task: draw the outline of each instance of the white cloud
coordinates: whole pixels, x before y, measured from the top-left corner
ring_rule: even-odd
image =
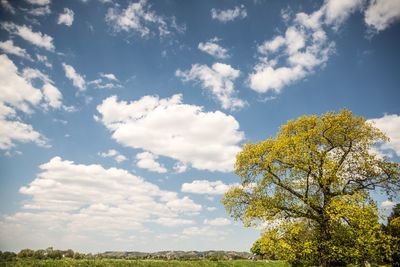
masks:
[[[187,171],[188,167],[185,163],[181,162],[177,162],[173,167],[173,170],[177,173],[182,173]]]
[[[0,149],[6,150],[11,148],[15,146],[15,141],[25,143],[29,142],[33,142],[41,146],[46,146],[46,141],[42,135],[33,129],[31,125],[15,120],[7,120],[1,117],[0,118]],[[0,104],[0,109],[3,109],[2,104]]]
[[[102,77],[88,82],[88,85],[91,85],[99,89],[113,89],[118,87],[122,87],[117,78],[114,74],[110,73],[100,73],[100,77]]]
[[[110,73],[100,73],[100,76],[107,79],[111,81],[115,81],[118,82],[118,80],[114,74]]]
[[[366,1],[364,0],[326,0],[322,8],[325,9],[325,23],[332,25],[336,28],[342,24],[351,14],[362,9]]]
[[[239,124],[234,118],[219,111],[213,112],[204,112],[201,107],[193,105],[183,104],[181,95],[175,95],[170,98],[160,99],[156,96],[145,96],[138,100],[129,103],[125,101],[118,101],[116,96],[109,97],[96,107],[101,116],[101,121],[112,133],[112,138],[122,145],[134,148],[140,148],[153,154],[172,158],[198,169],[216,171],[232,171],[236,153],[240,152],[239,142],[243,141],[243,134],[239,129]]]
[[[106,152],[102,152],[98,153],[98,155],[104,158],[112,158],[118,163],[120,163],[128,159],[123,155],[121,154],[116,150],[115,149],[111,149]]]
[[[31,105],[35,105],[39,104],[42,98],[42,95],[39,89],[33,87],[32,84],[19,74],[18,70],[14,63],[5,55],[0,55],[0,73],[1,77],[0,82],[0,102],[11,106],[25,113],[32,113]]]
[[[155,221],[156,223],[165,226],[171,226],[169,227],[177,226],[188,225],[196,223],[193,220],[177,218],[168,217],[166,218],[161,217]]]
[[[186,196],[182,198],[175,198],[170,200],[166,203],[167,207],[168,207],[175,211],[180,212],[189,212],[194,213],[198,212],[202,210],[202,206],[199,204],[194,203],[189,197]]]
[[[303,12],[296,14],[295,18],[292,25],[288,26],[284,34],[276,36],[270,40],[266,41],[258,47],[259,57],[259,61],[254,68],[254,71],[249,76],[248,80],[250,88],[260,93],[264,93],[270,91],[278,93],[286,86],[290,85],[303,79],[315,72],[318,67],[323,67],[334,49],[334,43],[328,40],[326,33],[323,28],[323,17],[326,9],[324,6],[320,9],[309,15]]]
[[[153,172],[163,173],[167,173],[167,169],[162,165],[158,162],[157,163],[158,156],[146,151],[144,152],[136,154],[136,158],[137,162],[136,163],[139,168],[146,169]]]
[[[228,50],[219,45],[218,42],[221,40],[217,38],[213,38],[208,41],[204,43],[200,42],[198,46],[198,49],[218,59],[224,59],[228,57],[229,57]]]
[[[320,68],[324,67],[335,48],[335,43],[329,40],[325,28],[336,30],[345,22],[352,13],[362,10],[366,0],[325,0],[321,7],[317,10],[309,14],[302,12],[295,14],[292,20],[289,19],[289,13],[285,13],[285,20],[288,24],[284,34],[276,36],[266,41],[258,47],[259,56],[253,72],[249,75],[248,80],[249,87],[257,92],[262,93],[271,91],[279,94],[283,88],[291,85],[304,79],[313,74]]]
[[[7,228],[14,228],[12,232],[8,233],[6,237],[2,234],[2,241],[8,240],[10,245],[22,240],[24,246],[32,247],[32,240],[41,241],[41,245],[51,243],[51,239],[57,236],[59,246],[63,246],[62,242],[67,242],[67,247],[77,242],[82,235],[92,240],[100,240],[105,237],[109,240],[111,238],[131,236],[144,230],[147,223],[155,223],[169,226],[190,224],[192,220],[185,218],[185,214],[201,210],[201,205],[195,203],[187,197],[179,198],[175,192],[166,191],[140,177],[134,175],[125,170],[114,168],[106,169],[97,164],[90,165],[78,164],[55,156],[47,163],[40,165],[40,170],[35,179],[26,186],[20,187],[20,193],[30,198],[24,201],[20,211],[2,218],[0,227],[2,232]],[[45,238],[37,239],[38,234]]]
[[[389,137],[390,141],[386,143],[380,144],[378,149],[383,155],[385,152],[385,150],[393,150],[397,156],[400,156],[400,115],[394,114],[390,115],[386,114],[382,117],[368,120],[368,122],[372,123]]]
[[[57,24],[63,24],[69,27],[73,24],[74,18],[74,12],[72,10],[68,8],[64,8],[64,12],[59,15],[57,22]]]
[[[33,108],[41,105],[46,109],[49,107],[56,108],[60,108],[61,104],[62,96],[51,80],[44,74],[37,70],[26,67],[20,75],[15,64],[5,55],[0,55],[0,149],[8,149],[15,146],[15,141],[20,142],[34,142],[39,145],[46,146],[46,140],[41,134],[34,130],[32,126],[21,121],[17,115],[18,111],[29,114],[33,113]],[[43,84],[41,91],[32,85],[33,79],[39,79]]]
[[[71,80],[74,86],[78,88],[79,88],[80,91],[84,91],[86,88],[86,83],[84,77],[76,72],[74,68],[70,65],[63,63],[62,63],[65,73],[66,77]]]
[[[225,218],[221,218],[223,217],[219,218],[211,219],[206,219],[204,220],[204,224],[208,225],[217,226],[226,226],[231,224],[231,221]]]
[[[0,102],[4,103],[11,106],[16,109],[28,114],[32,113],[31,107],[40,104],[42,97],[42,92],[33,86],[30,81],[35,78],[39,78],[45,81],[43,83],[50,83],[50,80],[40,72],[36,70],[28,68],[24,69],[22,76],[18,71],[17,66],[5,55],[0,55],[0,72],[1,78],[0,89]]]
[[[42,91],[43,89],[43,95],[45,100],[51,108],[60,108],[62,105],[62,95],[60,91],[53,85],[50,83],[45,83],[43,86]]]
[[[52,68],[52,64],[49,61],[47,57],[48,56],[37,54],[36,53],[36,57],[38,61],[43,63],[46,67],[51,68]]]
[[[235,97],[234,96],[236,93],[233,82],[239,77],[240,71],[231,67],[230,65],[221,63],[216,63],[211,66],[211,68],[205,65],[196,64],[192,65],[191,69],[186,71],[182,71],[178,69],[175,74],[176,76],[181,78],[184,82],[191,81],[199,81],[203,89],[209,90],[217,99],[221,104],[224,109],[236,109],[241,108],[245,106],[245,102],[242,100]]]
[[[12,6],[8,0],[1,0],[0,3],[0,4],[4,9],[13,14],[15,14],[15,12],[16,12],[14,7]]]
[[[28,26],[24,25],[20,26],[15,24],[11,22],[3,22],[2,24],[1,22],[1,27],[6,30],[11,34],[17,35],[36,46],[43,48],[50,51],[54,51],[55,49],[53,42],[53,38],[52,37],[47,35],[40,32],[35,32]]]
[[[191,238],[196,237],[208,239],[212,238],[215,239],[221,240],[225,238],[227,234],[228,233],[219,229],[214,228],[216,227],[206,226],[201,227],[195,226],[192,227],[184,228],[182,232],[182,238]]]
[[[400,0],[371,0],[370,4],[364,13],[365,17],[365,23],[370,27],[377,31],[381,31],[384,30],[396,21],[400,19]]]
[[[190,183],[186,183],[182,184],[181,191],[187,193],[200,194],[217,195],[221,195],[225,193],[232,185],[230,185],[226,184],[221,181],[198,180],[194,180],[194,181]]]
[[[52,13],[51,12],[51,11],[49,6],[47,5],[48,6],[39,7],[28,10],[28,14],[35,16],[44,16]]]
[[[118,32],[125,31],[127,32],[132,31],[138,34],[142,37],[147,37],[157,31],[161,37],[171,33],[172,28],[180,32],[184,31],[184,27],[176,25],[175,16],[170,19],[166,18],[155,13],[154,11],[150,10],[151,6],[147,4],[147,0],[141,0],[137,2],[129,4],[126,9],[119,10],[118,8],[109,8],[106,17],[106,22],[112,26],[114,30]],[[170,25],[169,26],[167,20],[171,20]]]
[[[385,209],[389,209],[393,208],[396,204],[397,203],[389,200],[386,200],[381,203],[381,207]]]
[[[214,207],[208,207],[206,208],[208,212],[209,210],[211,212],[216,210],[218,208]]]
[[[0,49],[4,51],[4,52],[8,54],[12,54],[29,60],[33,60],[32,59],[28,53],[27,54],[26,50],[15,45],[14,44],[12,40],[6,40],[8,41],[0,42]]]
[[[216,8],[211,9],[211,16],[212,18],[224,23],[235,20],[236,19],[242,19],[246,17],[247,17],[247,12],[243,4],[242,6],[236,6],[232,9],[222,10],[214,9]]]
[[[38,5],[49,5],[51,1],[49,0],[27,0],[25,1],[31,4]]]
[[[60,91],[53,85],[53,81],[46,75],[44,74],[40,71],[36,69],[29,68],[25,68],[23,71],[23,76],[27,81],[31,81],[35,79],[39,79],[43,84],[42,88],[43,100],[46,102],[42,103],[42,107],[46,109],[50,107],[57,109],[62,107],[62,95]]]

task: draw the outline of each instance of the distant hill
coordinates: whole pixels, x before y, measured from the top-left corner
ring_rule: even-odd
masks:
[[[124,252],[116,251],[109,251],[102,253],[96,255],[105,258],[118,258],[141,259],[161,259],[170,260],[174,259],[181,260],[189,260],[212,259],[218,260],[241,259],[248,259],[252,258],[252,254],[248,252],[224,251],[219,251],[212,250],[208,251],[162,251],[150,253],[143,252],[129,251]]]

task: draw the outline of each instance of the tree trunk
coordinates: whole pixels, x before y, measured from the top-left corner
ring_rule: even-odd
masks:
[[[324,217],[320,224],[320,243],[318,247],[319,255],[319,266],[322,267],[326,267],[330,266],[330,249],[329,242],[331,239],[330,226],[330,222],[326,215],[322,217]]]

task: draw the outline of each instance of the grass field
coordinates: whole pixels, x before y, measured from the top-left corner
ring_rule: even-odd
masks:
[[[190,261],[178,261],[148,260],[115,260],[109,259],[87,260],[76,260],[72,259],[58,260],[19,260],[7,262],[0,262],[0,266],[35,266],[54,267],[63,266],[67,267],[74,266],[94,266],[98,267],[109,266],[115,266],[122,267],[129,266],[152,267],[187,267],[191,266],[198,267],[249,267],[251,266],[260,267],[286,267],[290,265],[282,261],[258,261],[242,260],[220,261],[210,261],[206,260]]]

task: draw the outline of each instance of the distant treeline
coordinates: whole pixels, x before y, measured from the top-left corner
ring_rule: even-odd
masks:
[[[50,247],[46,249],[31,250],[33,249],[23,249],[17,253],[8,251],[4,252],[0,251],[0,261],[10,261],[18,259],[35,259],[39,260],[68,258],[77,259],[123,259],[134,260],[151,259],[174,260],[200,260],[204,259],[211,260],[221,260],[252,259],[253,254],[246,252],[224,251],[163,251],[151,253],[141,252],[126,252],[110,251],[96,254],[88,253],[87,254],[74,251],[72,249],[64,250],[60,250]]]

